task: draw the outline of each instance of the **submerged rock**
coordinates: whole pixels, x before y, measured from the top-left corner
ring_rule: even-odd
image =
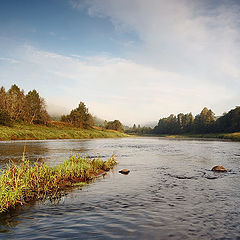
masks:
[[[119,173],[123,174],[127,174],[131,171],[127,169],[123,169],[119,171]]]
[[[218,165],[220,166],[214,166],[211,170],[211,171],[220,172],[227,172],[227,169],[223,168],[225,167]]]

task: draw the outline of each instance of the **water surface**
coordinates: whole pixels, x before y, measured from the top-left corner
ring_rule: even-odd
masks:
[[[119,164],[115,169],[106,176],[97,180],[83,189],[76,189],[68,193],[58,204],[37,202],[31,206],[27,206],[0,218],[0,239],[142,239],[240,239],[240,143],[231,142],[193,140],[171,140],[159,138],[125,138],[121,139],[66,140],[30,141],[0,142],[0,165],[2,169],[9,160],[18,161],[21,157],[26,145],[26,155],[31,161],[44,157],[50,165],[55,165],[61,162],[71,155],[77,153],[91,157],[99,156],[107,158],[116,153]],[[215,165],[224,165],[229,171],[225,173],[214,173],[209,170]],[[117,172],[123,168],[131,169],[130,175],[122,175]]]

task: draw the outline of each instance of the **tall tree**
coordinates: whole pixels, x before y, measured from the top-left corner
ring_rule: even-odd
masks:
[[[63,115],[61,119],[62,121],[69,122],[75,126],[81,128],[86,128],[93,125],[94,120],[93,119],[92,115],[88,112],[88,107],[87,109],[86,105],[82,102],[81,101],[77,108],[72,110],[69,115]]]
[[[184,115],[183,131],[184,132],[188,132],[188,133],[193,131],[193,127],[194,119],[192,113],[189,113]]]
[[[105,128],[118,131],[123,132],[124,131],[123,128],[122,123],[118,120],[113,120],[115,121],[111,121],[107,123],[107,127]]]
[[[177,116],[178,131],[179,132],[183,132],[183,130],[185,122],[185,115],[183,113],[179,113]]]
[[[236,108],[231,110],[227,113],[224,114],[224,115],[217,119],[215,126],[215,131],[218,132],[236,132],[240,131],[240,108],[238,105]]]
[[[47,124],[45,123],[49,120],[49,116],[46,110],[46,107],[44,99],[40,97],[38,92],[34,89],[34,90],[28,92],[28,93],[25,98],[25,113],[24,118],[27,122],[32,123],[42,123]]]
[[[24,107],[25,99],[24,91],[19,88],[16,84],[15,84],[11,86],[7,93],[7,110],[12,120],[23,120],[24,111]]]
[[[7,94],[4,87],[2,86],[0,89],[0,109],[5,110],[6,112],[7,108]]]
[[[210,110],[212,109],[207,109],[206,107],[201,111],[200,116],[200,131],[204,133],[207,133],[212,131],[212,127],[215,120],[215,118],[214,113]]]

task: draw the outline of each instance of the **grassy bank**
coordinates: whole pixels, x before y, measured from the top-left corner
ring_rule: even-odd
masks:
[[[117,164],[113,157],[105,161],[98,159],[91,160],[77,156],[72,156],[70,159],[55,167],[49,167],[43,162],[36,162],[33,166],[23,157],[22,161],[18,164],[11,164],[4,170],[0,176],[0,214],[19,205],[38,199],[46,199],[47,197],[54,198],[58,197],[61,192],[67,188],[77,185],[82,185],[93,179],[100,174],[110,170],[113,166]]]
[[[228,133],[210,134],[191,134],[173,135],[155,135],[157,136],[169,138],[199,138],[216,139],[224,139],[234,141],[240,141],[240,132],[237,132],[233,133]]]
[[[98,128],[84,129],[80,129],[69,125],[63,124],[59,124],[55,123],[48,126],[39,125],[23,124],[15,124],[11,127],[1,126],[0,124],[0,140],[29,140],[34,139],[38,140],[45,139],[73,139],[94,138],[104,138],[125,137],[129,135],[120,132]]]

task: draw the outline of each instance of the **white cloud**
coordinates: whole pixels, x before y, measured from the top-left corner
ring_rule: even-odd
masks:
[[[54,109],[63,109],[66,114],[65,108],[71,109],[76,107],[80,101],[84,101],[87,105],[92,113],[104,119],[110,120],[119,119],[126,123],[140,123],[152,120],[157,120],[161,116],[165,116],[171,113],[186,112],[191,111],[197,114],[205,105],[211,107],[218,103],[219,96],[234,96],[228,89],[224,88],[220,85],[213,83],[207,83],[202,78],[194,79],[199,85],[188,84],[193,80],[186,75],[166,71],[162,71],[157,68],[136,63],[131,60],[118,58],[112,58],[104,56],[87,57],[77,56],[66,56],[45,51],[41,51],[29,45],[25,45],[14,52],[20,63],[13,65],[9,65],[4,69],[8,74],[8,81],[21,78],[21,81],[17,82],[20,86],[29,90],[35,87],[46,99],[50,110],[55,113]],[[0,71],[0,77],[5,72]]]
[[[136,62],[146,65],[156,66],[162,70],[185,73],[194,78],[196,75],[203,77],[207,80],[221,82],[224,84],[229,77],[236,78],[240,78],[240,72],[235,70],[240,68],[240,44],[239,46],[240,32],[239,28],[240,22],[240,7],[230,1],[219,1],[215,2],[204,1],[176,0],[164,1],[166,0],[123,0],[119,1],[105,0],[99,1],[98,0],[87,1],[89,14],[94,17],[106,17],[110,19],[117,29],[121,29],[121,31],[133,31],[137,34],[142,43],[137,50],[132,51],[128,56]]]
[[[8,55],[9,59],[18,59],[14,64],[4,60],[4,67],[0,69],[0,79],[5,79],[9,82],[15,82],[25,89],[37,88],[51,106],[57,110],[56,104],[61,107],[57,109],[74,109],[80,101],[84,101],[92,112],[100,117],[108,120],[119,119],[127,123],[141,123],[147,121],[156,120],[171,113],[188,112],[199,113],[203,107],[208,106],[218,115],[238,105],[240,101],[240,47],[239,43],[240,35],[240,7],[228,1],[153,0],[123,0],[119,1],[107,0],[76,1],[71,0],[72,7],[86,11],[93,17],[103,17],[112,22],[117,32],[134,32],[139,37],[139,41],[130,39],[121,44],[127,44],[126,58],[114,58],[107,54],[89,57],[78,55],[66,56],[47,51],[40,50],[29,45],[19,46]]]
[[[13,63],[18,63],[18,61],[16,59],[12,58],[0,57],[0,61],[9,62],[15,64]]]
[[[172,0],[168,1],[162,0],[125,0],[117,1],[105,0],[99,1],[95,0],[85,1],[90,16],[95,17],[104,17],[111,20],[117,31],[135,32],[138,35],[140,42],[137,49],[132,49],[128,56],[134,62],[145,66],[149,65],[157,69],[162,72],[168,72],[185,77],[172,79],[166,78],[167,82],[171,82],[173,86],[182,86],[192,89],[191,92],[195,92],[196,99],[192,103],[186,104],[189,100],[189,92],[182,96],[183,106],[177,110],[182,111],[188,106],[194,112],[197,100],[199,105],[206,105],[211,107],[219,113],[225,109],[227,110],[239,104],[240,80],[240,47],[239,43],[240,37],[240,5],[234,1],[228,0],[211,1],[205,0],[200,1],[182,0]],[[176,89],[173,87],[171,93],[167,96],[174,95],[179,95],[180,90],[185,93],[183,89]],[[177,106],[179,101],[173,98],[168,104]],[[160,109],[159,112],[163,113]]]

